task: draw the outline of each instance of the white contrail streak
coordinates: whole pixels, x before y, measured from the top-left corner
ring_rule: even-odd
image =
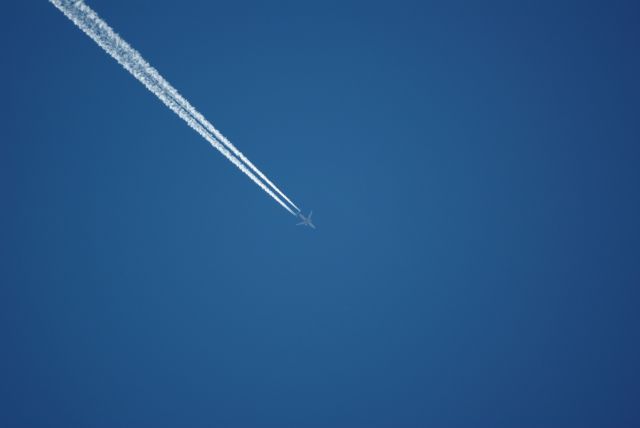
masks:
[[[272,182],[222,134],[171,85],[149,64],[135,51],[135,61],[142,66],[145,70],[174,100],[178,104],[211,133],[230,150],[235,155],[239,158],[255,173],[267,183],[283,198],[299,211],[301,210]]]
[[[229,149],[236,156],[243,162],[256,174],[267,183],[283,198],[299,211],[301,210],[272,182],[222,134],[196,109],[170,84],[161,76],[157,70],[144,60],[138,52],[132,49],[129,56],[132,61],[143,70],[165,91],[185,110],[197,121]],[[101,21],[98,15],[91,9],[84,4],[83,11],[86,15],[86,19],[95,22]]]
[[[298,215],[287,205],[268,187],[256,177],[256,173],[288,202],[299,211],[298,207],[288,198],[258,169],[218,131],[189,103],[149,64],[143,59],[141,55],[119,36],[90,8],[80,0],[50,0],[50,2],[66,15],[69,19],[92,39],[164,103],[168,107],[226,157],[261,188],[282,206],[293,215]],[[239,157],[246,165],[240,162]]]

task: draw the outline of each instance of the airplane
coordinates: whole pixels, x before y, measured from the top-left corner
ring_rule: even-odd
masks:
[[[298,225],[303,225],[308,226],[314,229],[316,229],[314,224],[311,222],[312,210],[306,218],[302,213],[298,213],[299,217],[303,220],[300,222],[296,224]]]

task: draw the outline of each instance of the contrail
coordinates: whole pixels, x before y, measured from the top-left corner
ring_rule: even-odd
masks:
[[[138,52],[132,49],[130,59],[134,62],[142,69],[165,91],[198,122],[211,133],[230,150],[236,156],[243,162],[256,174],[267,183],[283,198],[299,211],[301,210],[272,182],[222,134],[196,109],[170,84],[160,75],[158,71],[147,62],[142,57]],[[84,12],[88,20],[95,22],[101,21],[98,15],[91,9],[85,5],[83,5]]]
[[[81,0],[50,0],[50,2],[60,10],[84,32],[164,103],[169,108],[218,150],[269,195],[294,216],[298,215],[276,195],[261,181],[254,175],[257,174],[271,186],[288,202],[299,211],[298,207],[288,198],[258,169],[218,131],[149,64],[143,59],[141,55],[119,36],[89,7]],[[240,162],[239,157],[246,165]]]
[[[196,109],[171,85],[149,64],[141,57],[137,51],[134,51],[133,60],[142,67],[155,82],[162,87],[162,89],[169,93],[174,100],[197,121],[229,149],[233,154],[239,158],[255,173],[267,183],[283,198],[299,211],[299,208],[245,156],[223,135]],[[91,14],[95,15],[94,11],[90,10]],[[91,19],[100,18],[96,16]]]

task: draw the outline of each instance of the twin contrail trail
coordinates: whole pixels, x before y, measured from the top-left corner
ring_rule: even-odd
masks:
[[[298,207],[254,165],[171,85],[133,48],[119,36],[89,7],[80,0],[48,0],[67,16],[77,26],[137,79],[151,92],[158,97],[161,101],[218,150],[269,195],[288,211],[292,214],[297,216]],[[280,197],[290,204],[285,203]]]

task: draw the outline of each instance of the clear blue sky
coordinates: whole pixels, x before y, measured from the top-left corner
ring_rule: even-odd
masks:
[[[639,7],[635,1],[343,2],[252,2],[97,0],[87,2],[307,212],[313,208],[317,231],[295,226],[295,219],[270,199],[45,0],[5,2],[0,19],[3,92],[0,139],[0,427],[278,427],[640,427],[640,220],[640,106]]]

